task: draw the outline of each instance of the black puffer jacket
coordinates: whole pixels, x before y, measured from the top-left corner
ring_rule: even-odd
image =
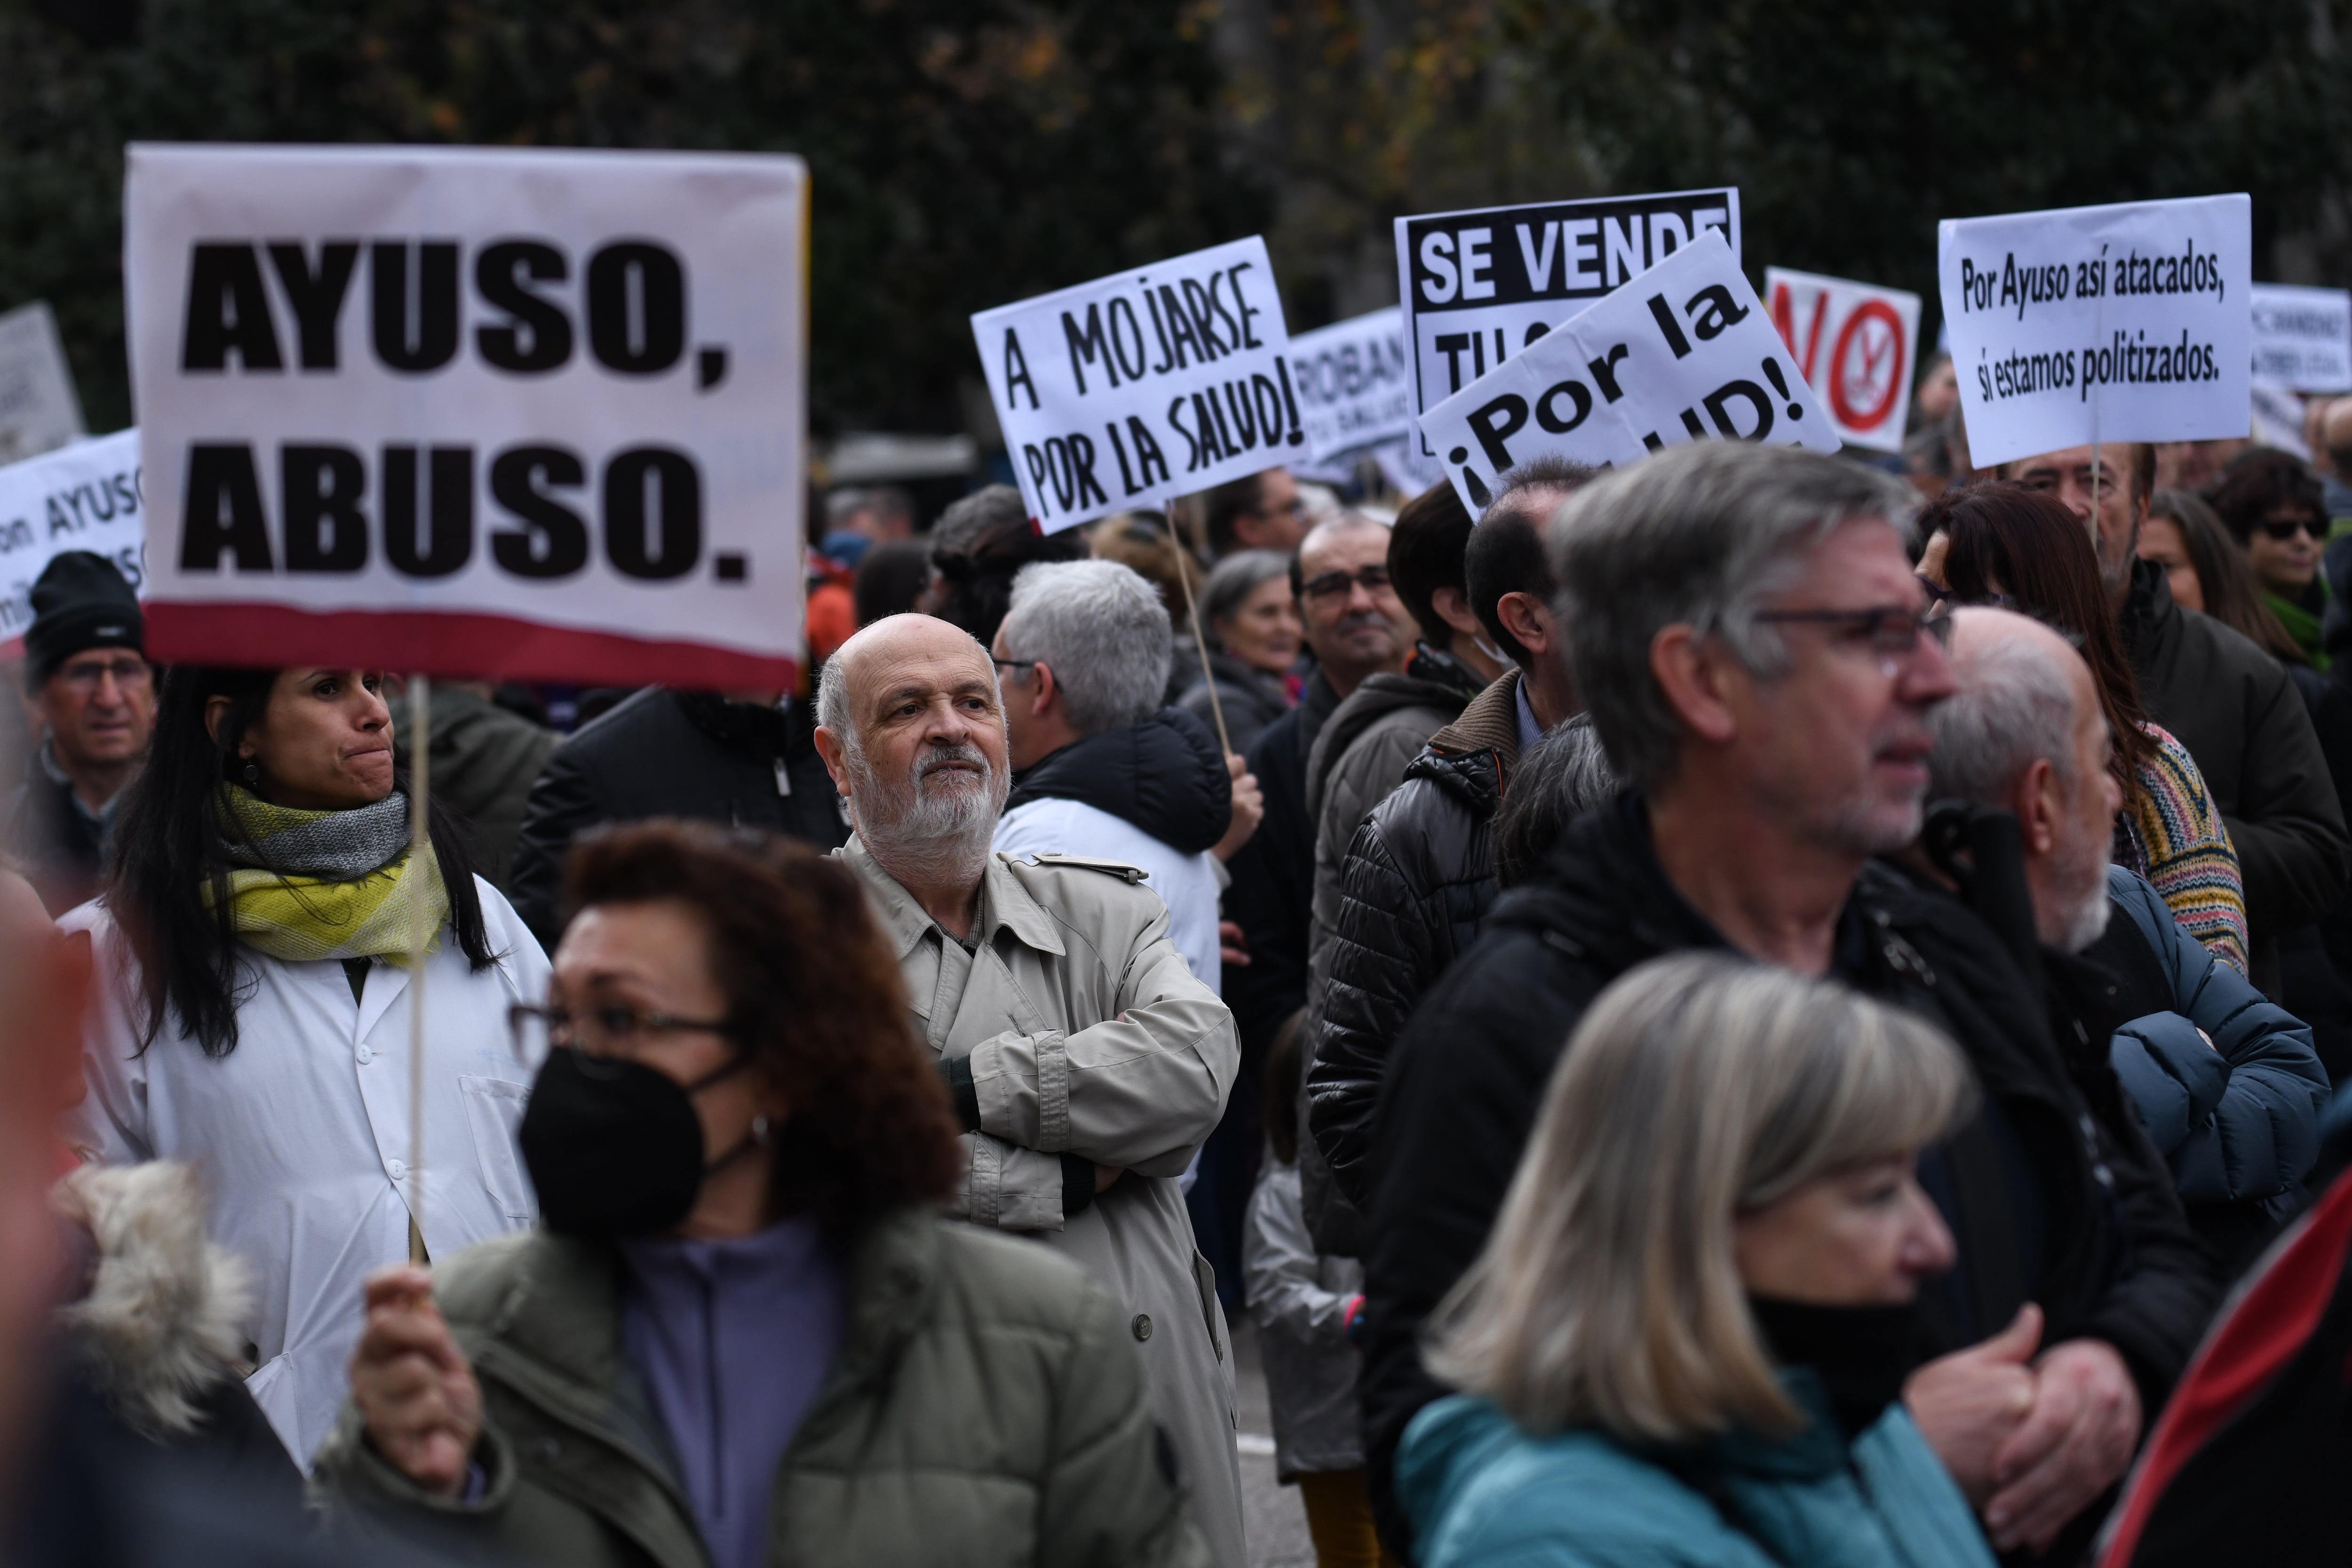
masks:
[[[1123,819],[1183,855],[1199,854],[1215,847],[1232,823],[1232,780],[1213,736],[1201,721],[1181,709],[1169,708],[1140,722],[1087,736],[1047,755],[1016,776],[1003,810],[1007,812],[1038,799],[1071,799]]]
[[[784,710],[651,687],[639,691],[568,738],[553,751],[529,795],[517,841],[509,895],[519,914],[551,952],[558,936],[563,858],[577,834],[601,823],[669,816],[770,828],[828,850],[847,841],[848,829],[839,799],[813,742],[814,725],[807,706],[796,701]]]
[[[1935,1355],[2000,1329],[2026,1299],[2047,1313],[2045,1342],[2096,1336],[2121,1352],[2154,1412],[2196,1345],[2219,1296],[2206,1254],[2190,1234],[2168,1172],[2124,1099],[2106,1060],[2102,1021],[2053,1032],[2052,999],[2077,966],[2057,960],[2049,990],[2037,989],[1993,932],[1955,899],[1874,863],[1860,876],[1838,923],[1832,973],[1859,989],[1936,1020],[1962,1046],[1986,1094],[1987,1111],[1943,1147],[1944,1190],[1957,1194],[1958,1268],[1922,1298]],[[1646,811],[1631,795],[1572,823],[1547,877],[1498,900],[1483,937],[1439,983],[1397,1042],[1375,1127],[1366,1277],[1368,1342],[1360,1387],[1374,1504],[1392,1542],[1405,1540],[1388,1483],[1398,1441],[1413,1413],[1444,1392],[1421,1365],[1420,1324],[1477,1256],[1512,1179],[1558,1057],[1585,1010],[1609,983],[1645,960],[1676,951],[1725,948],[1724,939],[1668,882],[1651,845]]]
[[[1520,674],[1514,669],[1487,687],[1408,764],[1404,782],[1367,816],[1350,843],[1342,879],[1342,895],[1307,1082],[1308,1128],[1342,1196],[1360,1209],[1370,1200],[1364,1178],[1380,1087],[1391,1047],[1417,1004],[1456,957],[1475,942],[1496,899],[1492,826],[1519,749],[1517,700]]]

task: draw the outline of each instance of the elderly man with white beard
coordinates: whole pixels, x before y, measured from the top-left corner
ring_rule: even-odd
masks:
[[[2317,1157],[2317,1121],[2331,1091],[2307,1026],[2274,1005],[2179,926],[2153,888],[2129,869],[2110,864],[2112,824],[2120,798],[2107,729],[2087,663],[2058,633],[2033,620],[2001,609],[1969,608],[1956,612],[1950,656],[1958,689],[1930,714],[1932,795],[2005,810],[2017,819],[2023,870],[2042,943],[2087,961],[2114,1025],[2108,1060],[2173,1174],[2191,1224],[2232,1277],[2237,1264],[2293,1209],[2290,1195]]]
[[[950,623],[910,613],[861,629],[827,661],[818,690],[816,742],[856,829],[841,854],[863,877],[873,908],[895,943],[916,1025],[935,1053],[963,1127],[967,1165],[952,1213],[972,1224],[1027,1234],[1084,1264],[1127,1316],[1154,1405],[1210,1545],[1227,1568],[1244,1568],[1230,1346],[1208,1265],[1199,1256],[1176,1179],[1220,1120],[1239,1064],[1234,1020],[1213,991],[1194,978],[1170,938],[1167,909],[1133,868],[1058,855],[995,855],[991,844],[1010,785],[1007,726],[995,670],[986,648]]]

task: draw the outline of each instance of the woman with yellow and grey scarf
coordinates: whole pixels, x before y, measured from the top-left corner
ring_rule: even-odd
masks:
[[[86,1031],[87,1095],[68,1131],[89,1158],[112,1163],[163,1158],[191,1163],[207,1187],[211,1237],[244,1260],[257,1289],[245,1355],[250,1390],[295,1461],[304,1467],[332,1425],[362,1321],[363,1276],[408,1257],[413,1232],[432,1258],[531,1224],[536,1207],[514,1141],[529,1082],[509,1045],[509,1008],[543,1000],[549,965],[540,947],[501,895],[474,874],[459,831],[436,810],[425,851],[410,852],[406,778],[395,766],[380,677],[369,671],[306,667],[268,672],[175,668],[163,679],[150,761],[121,808],[109,890],[59,923],[91,934],[100,979]],[[422,973],[427,1026],[422,1149],[412,1145],[410,944],[419,920],[432,931]]]

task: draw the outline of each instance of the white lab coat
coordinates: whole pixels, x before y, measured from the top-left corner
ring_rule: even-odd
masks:
[[[85,1029],[86,1098],[68,1121],[68,1136],[89,1155],[110,1164],[165,1158],[192,1163],[207,1188],[209,1235],[248,1264],[257,1293],[249,1331],[257,1366],[247,1384],[289,1453],[302,1467],[331,1431],[347,1390],[346,1366],[362,1326],[363,1277],[408,1257],[411,1146],[410,977],[404,968],[375,963],[357,1003],[339,961],[285,962],[245,949],[242,968],[252,988],[238,1008],[238,1045],[226,1058],[212,1058],[170,1018],[143,1054],[139,1045],[136,961],[110,912],[95,902],[68,912],[60,928],[91,931],[99,976]],[[510,1047],[509,1007],[544,1000],[550,967],[542,950],[500,893],[476,879],[494,966],[475,974],[447,928],[425,965],[427,1059],[422,1234],[432,1258],[535,1223],[536,1203],[515,1140],[530,1080]]]

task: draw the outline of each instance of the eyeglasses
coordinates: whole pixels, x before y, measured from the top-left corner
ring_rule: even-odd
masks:
[[[2273,541],[2284,542],[2302,532],[2316,541],[2325,541],[2326,525],[2306,516],[2299,516],[2290,519],[2263,521],[2257,524],[2261,532]]]
[[[1391,574],[1385,566],[1368,566],[1354,574],[1342,571],[1325,574],[1305,583],[1302,589],[1302,596],[1308,599],[1328,599],[1345,596],[1358,584],[1370,593],[1376,594],[1389,588],[1391,583]]]
[[[597,1005],[576,1013],[565,1007],[515,1005],[509,1009],[509,1021],[517,1059],[534,1070],[554,1047],[577,1047],[591,1056],[629,1058],[640,1052],[650,1037],[667,1033],[703,1032],[735,1037],[737,1026],[730,1020],[698,1020],[656,1011],[640,1011],[614,1005]]]
[[[1814,624],[1831,627],[1841,638],[1867,644],[1872,652],[1884,658],[1898,658],[1914,653],[1923,632],[1942,650],[1949,647],[1955,626],[1948,616],[1933,616],[1903,606],[1890,605],[1849,610],[1800,609],[1759,612],[1757,621],[1778,624]]]
[[[992,665],[999,670],[1010,668],[1017,670],[1032,668],[1043,661],[1003,658],[992,658]]]
[[[96,692],[109,677],[112,677],[118,686],[125,688],[144,688],[152,682],[152,668],[143,658],[132,655],[91,662],[69,662],[56,672],[52,679],[62,680],[79,690]]]

